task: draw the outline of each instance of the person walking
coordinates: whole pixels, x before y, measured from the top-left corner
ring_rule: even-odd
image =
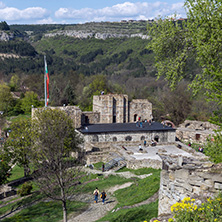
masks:
[[[96,188],[93,193],[94,197],[94,202],[97,203],[98,201],[99,191],[97,187]]]
[[[100,196],[102,200],[102,204],[106,204],[105,203],[106,194],[104,190],[103,190]]]

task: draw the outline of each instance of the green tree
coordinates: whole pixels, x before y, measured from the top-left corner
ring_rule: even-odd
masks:
[[[12,108],[13,104],[13,98],[10,91],[10,87],[7,86],[4,82],[0,82],[0,111],[3,111],[6,115],[8,111]]]
[[[83,90],[83,92],[79,102],[80,108],[84,110],[88,110],[88,111],[92,110],[92,101],[93,95],[100,95],[103,90],[105,94],[108,92],[109,92],[109,86],[108,86],[106,77],[103,75],[96,75],[98,76],[94,76],[92,81],[89,85],[84,87]]]
[[[184,78],[189,77],[185,74],[190,74],[187,70],[189,71],[188,66],[190,58],[195,58],[196,61],[201,69],[199,73],[196,73],[194,78],[190,86],[195,94],[201,90],[202,88],[208,98],[208,99],[217,102],[219,108],[222,104],[222,25],[221,18],[222,2],[215,0],[186,0],[184,5],[187,11],[187,20],[181,23],[173,21],[170,19],[159,19],[158,22],[149,27],[151,37],[151,41],[149,47],[153,50],[155,55],[156,65],[158,72],[157,77],[165,76],[169,83],[171,88],[175,88],[176,84]],[[215,162],[221,161],[220,157],[222,153],[221,142],[222,138],[222,134],[218,132],[214,143],[208,143],[207,152]],[[222,126],[221,110],[215,110],[212,117],[212,121],[218,125]],[[214,153],[216,149],[218,153]],[[214,156],[218,154],[218,158]]]
[[[26,92],[25,95],[25,96],[22,100],[21,104],[21,108],[24,112],[26,114],[30,114],[31,112],[32,105],[34,108],[35,106],[35,108],[40,106],[40,101],[39,103],[38,95],[35,93],[31,91],[30,92]]]
[[[11,89],[11,91],[17,91],[19,88],[20,80],[18,76],[19,75],[13,75],[10,80],[9,85],[9,86]]]
[[[5,31],[10,30],[10,28],[6,22],[4,21],[2,22],[0,22],[0,30],[4,30]]]
[[[210,156],[211,160],[216,163],[221,163],[222,161],[222,137],[220,132],[217,132],[213,137],[213,142],[210,138],[208,141],[206,146],[205,153],[206,155]]]
[[[4,145],[4,151],[7,156],[9,156],[12,161],[12,163],[24,168],[24,176],[28,176],[30,172],[30,164],[29,157],[31,146],[31,123],[30,119],[22,119],[15,122],[10,126],[12,131],[9,137]]]
[[[0,156],[0,185],[5,184],[3,183],[7,182],[7,178],[10,176],[10,172],[11,166],[9,157],[6,155],[1,151]]]
[[[214,0],[185,0],[185,7],[187,11],[187,20],[182,23],[172,21],[171,19],[159,19],[158,22],[149,27],[151,37],[150,48],[155,52],[156,65],[158,72],[158,78],[163,75],[169,82],[171,87],[174,88],[176,84],[186,76],[187,63],[191,57],[195,58],[201,69],[200,73],[196,73],[195,78],[192,82],[191,86],[195,93],[202,88],[204,88],[208,98],[217,101],[220,105],[222,102],[222,68],[221,64],[222,60],[222,25],[221,20],[222,2]]]
[[[67,208],[66,206],[67,200],[73,192],[79,183],[79,176],[81,167],[79,164],[81,157],[78,153],[80,152],[80,145],[82,141],[76,131],[73,125],[73,121],[69,118],[65,112],[55,109],[53,110],[48,108],[46,109],[40,109],[35,111],[32,123],[33,141],[33,147],[31,160],[36,170],[35,176],[37,185],[38,185],[41,191],[49,197],[62,203],[64,222],[67,221]],[[67,159],[71,153],[75,153],[78,158],[75,159],[75,165],[73,166]],[[72,170],[68,168],[72,166]]]
[[[70,82],[69,80],[63,92],[61,102],[62,104],[73,105],[75,104],[75,97],[74,90]]]

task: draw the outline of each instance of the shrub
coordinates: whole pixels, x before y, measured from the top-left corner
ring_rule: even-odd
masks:
[[[30,194],[32,189],[33,189],[32,183],[26,182],[22,185],[21,189],[19,189],[17,193],[21,196],[25,196]]]
[[[197,205],[195,199],[191,199],[188,197],[183,199],[182,202],[177,203],[171,206],[171,211],[174,215],[174,221],[171,217],[168,221],[185,222],[183,221],[196,222],[200,222],[207,221],[205,222],[212,221],[222,221],[222,194],[220,194],[214,199],[209,198],[206,202],[201,204],[202,205]]]

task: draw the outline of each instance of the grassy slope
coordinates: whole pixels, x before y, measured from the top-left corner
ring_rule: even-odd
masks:
[[[159,170],[155,170],[150,168],[145,168],[137,170],[130,170],[130,171],[138,175],[153,173],[153,176],[143,179],[135,179],[137,178],[126,179],[122,177],[114,176],[104,177],[101,175],[94,175],[92,174],[83,179],[85,181],[89,181],[96,178],[100,180],[94,181],[88,183],[81,188],[81,192],[86,193],[91,193],[97,185],[100,189],[107,189],[118,184],[122,184],[130,181],[135,183],[133,185],[127,188],[116,191],[115,195],[119,203],[118,203],[117,207],[132,205],[141,201],[145,200],[151,196],[158,190],[159,186]],[[3,221],[44,221],[58,221],[53,218],[62,219],[62,210],[60,203],[50,202],[42,202],[23,210],[12,217],[4,220]],[[147,220],[157,215],[157,202],[135,208],[129,209],[124,209],[120,210],[114,214],[110,213],[105,217],[111,221],[139,221],[147,219]],[[19,201],[12,203],[5,207],[1,207],[0,214],[2,215],[11,210],[16,208],[17,206],[32,202],[34,200],[43,198],[44,197],[35,192],[33,196],[25,198],[21,201]],[[68,205],[68,212],[71,212],[75,211],[80,212],[85,209],[86,205],[82,203],[70,202]],[[129,171],[126,167],[123,171]],[[17,174],[15,170],[12,174]],[[18,177],[17,175],[12,177]],[[135,220],[133,219],[138,218]]]

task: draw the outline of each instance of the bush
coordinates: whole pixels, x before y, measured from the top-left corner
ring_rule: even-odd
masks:
[[[174,219],[171,218],[167,221],[185,222],[183,221],[196,222],[202,222],[207,221],[205,222],[212,221],[222,221],[222,194],[220,193],[215,199],[211,199],[211,198],[207,199],[207,202],[200,204],[202,205],[197,205],[195,199],[191,199],[188,197],[184,199],[181,203],[177,203],[172,206],[171,210],[174,215]]]
[[[19,189],[17,193],[21,196],[25,196],[30,194],[32,189],[33,189],[32,183],[26,182],[22,185],[21,189]]]

